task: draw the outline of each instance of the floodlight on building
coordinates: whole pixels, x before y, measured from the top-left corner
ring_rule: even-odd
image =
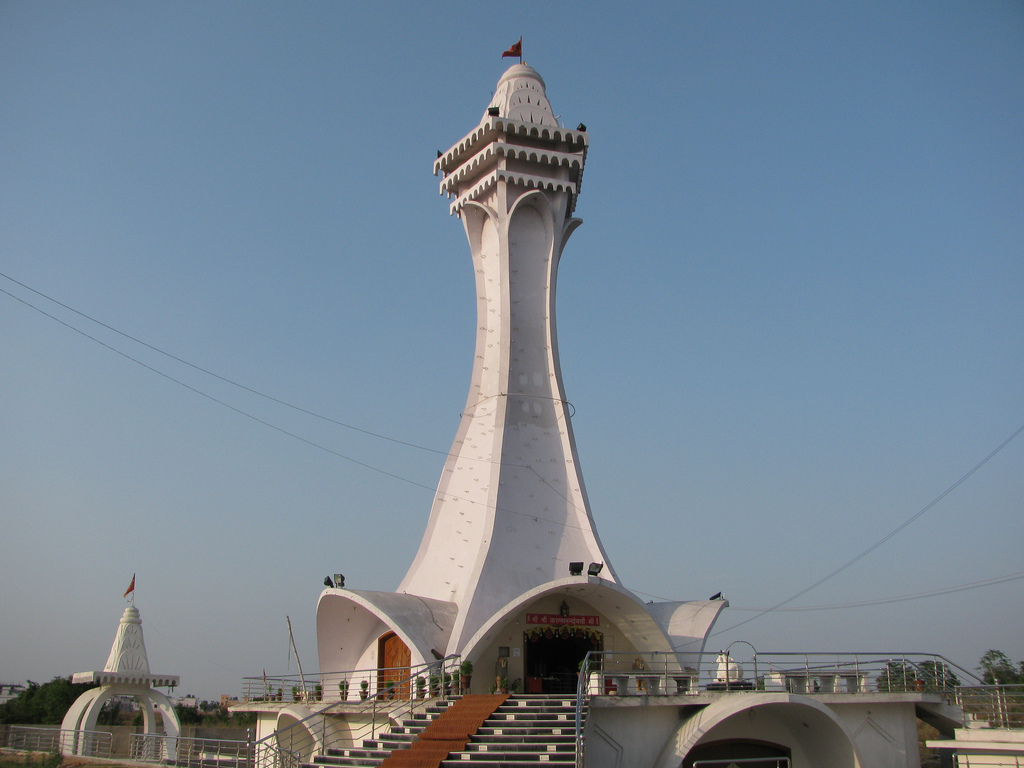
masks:
[[[582,575],[584,564],[582,561],[576,562],[569,562],[569,572],[571,576],[577,576]]]
[[[339,573],[335,573],[334,576],[335,587],[339,589],[344,588],[345,584],[345,578],[343,574]]]
[[[563,600],[560,606],[559,612],[562,617],[568,617],[570,613],[569,605]]]
[[[323,582],[325,587],[334,588],[334,583],[331,579],[330,576],[326,576]]]
[[[493,106],[488,108],[488,116],[499,116],[499,107]]]
[[[588,576],[598,576],[602,570],[604,563],[590,563],[588,570]]]
[[[722,600],[723,598],[723,593],[721,592],[717,592],[708,599],[711,601],[718,600]]]

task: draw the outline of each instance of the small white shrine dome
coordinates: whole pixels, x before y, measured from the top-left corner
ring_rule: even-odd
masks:
[[[483,119],[487,119],[492,108],[497,108],[499,116],[518,121],[543,125],[558,126],[546,93],[546,86],[540,74],[527,64],[515,64],[508,69],[499,80],[496,90]]]

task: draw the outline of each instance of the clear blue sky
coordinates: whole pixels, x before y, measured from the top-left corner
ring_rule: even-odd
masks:
[[[413,557],[468,388],[475,328],[472,270],[460,221],[449,217],[430,168],[435,157],[476,125],[505,66],[499,54],[522,34],[525,60],[544,75],[553,107],[567,124],[587,123],[592,143],[577,214],[584,219],[561,263],[558,303],[560,352],[584,474],[599,532],[625,585],[647,595],[698,600],[722,589],[732,604],[717,626],[723,631],[811,585],[911,518],[1024,424],[1024,7],[1020,2],[592,3],[21,3],[0,1],[0,269],[0,288],[264,425],[155,373],[0,292],[0,617],[0,679],[43,679],[103,665],[133,571],[152,666],[202,698],[240,691],[241,677],[289,670],[285,614],[291,617],[305,668],[315,668],[315,607],[324,574],[345,572],[350,588],[393,590]],[[901,533],[789,607],[827,606],[921,593],[1024,572],[1024,434]],[[874,607],[774,613],[713,637],[713,649],[743,639],[763,650],[937,651],[970,668],[989,647],[1024,660],[1024,580]],[[173,361],[34,294],[30,288],[199,367],[320,415],[435,452],[407,448],[301,414]]]

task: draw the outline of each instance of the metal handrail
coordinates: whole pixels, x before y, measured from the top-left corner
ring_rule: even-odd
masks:
[[[329,740],[327,730],[327,718],[323,715],[331,710],[339,711],[335,707],[344,702],[332,701],[325,706],[285,728],[277,730],[250,745],[252,768],[297,768],[300,762],[310,761],[316,749],[316,740],[313,729],[308,727],[309,722],[319,717],[320,733],[319,745],[321,753],[334,746],[344,739]],[[382,706],[387,702],[398,702],[387,711],[387,717],[402,717],[402,707],[408,706],[408,717],[414,715],[417,699],[411,693],[408,698],[385,698],[389,689],[384,688],[352,708],[343,710],[347,713],[370,715],[370,738],[376,737],[378,710],[384,711]],[[432,672],[451,679],[453,672],[459,668],[461,655],[450,655],[440,660],[412,668],[406,677],[396,681],[390,690],[412,691],[413,681],[424,672]],[[445,699],[452,693],[449,686],[443,686],[436,698]],[[286,741],[292,748],[298,742],[299,749],[282,749],[279,745]],[[351,736],[352,739],[365,738],[366,734]],[[304,755],[309,746],[314,748]],[[430,699],[419,699],[425,703]]]
[[[90,730],[77,730],[16,725],[9,725],[7,732],[6,747],[18,750],[70,754],[95,757],[110,757],[112,746],[112,736],[109,732]]]
[[[580,671],[578,677],[575,710],[575,768],[583,768],[585,761],[585,740],[582,714],[589,690],[589,673],[592,666],[592,657],[596,652],[588,651],[580,664]]]
[[[998,684],[997,685],[959,686],[956,693],[957,704],[963,712],[965,727],[971,728],[973,723],[984,722],[984,727],[1008,730],[1024,728],[1024,684]]]
[[[211,762],[227,766],[248,765],[250,740],[238,740],[169,736],[165,734],[143,733],[130,735],[129,744],[129,758],[134,761],[160,763],[172,760],[176,766],[209,766]]]
[[[309,703],[365,700],[386,692],[390,681],[403,697],[415,694],[419,689],[414,686],[416,676],[427,677],[439,668],[437,660],[415,666],[410,676],[410,667],[376,668],[320,672],[317,677],[320,682],[315,685],[313,690],[303,690],[299,675],[282,675],[243,677],[242,698],[247,701],[271,701]],[[453,678],[459,670],[446,668],[444,673],[438,672],[439,676],[446,674]],[[393,674],[403,674],[409,676],[401,679],[394,678]],[[304,677],[308,689],[310,674]],[[366,693],[362,698],[356,700],[356,694]],[[342,682],[345,686],[343,694],[339,686]],[[286,691],[294,695],[288,700]],[[362,688],[361,682],[366,682],[366,688]],[[399,688],[399,682],[407,684]]]

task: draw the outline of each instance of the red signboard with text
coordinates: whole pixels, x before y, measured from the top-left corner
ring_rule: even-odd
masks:
[[[600,626],[600,616],[571,615],[567,616],[544,614],[533,614],[527,613],[526,618],[527,624],[537,624],[551,626],[570,626],[591,627]]]

